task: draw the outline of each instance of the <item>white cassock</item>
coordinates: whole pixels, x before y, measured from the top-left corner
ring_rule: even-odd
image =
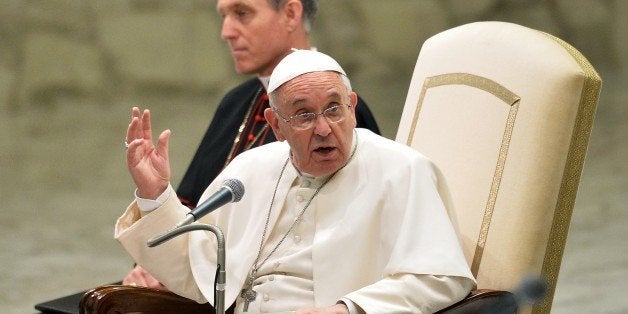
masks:
[[[302,219],[276,250],[259,269],[254,286],[259,295],[249,309],[252,313],[288,311],[305,306],[325,307],[332,305],[342,298],[350,300],[368,313],[413,313],[434,311],[463,298],[475,283],[444,205],[447,191],[434,164],[415,150],[362,129],[356,129],[356,151],[350,162],[329,181],[312,200]],[[218,225],[225,234],[227,280],[225,296],[227,306],[237,301],[236,312],[243,308],[239,294],[257,257],[267,218],[269,230],[257,266],[276,245],[320,184],[320,180],[301,176],[289,161],[279,182],[270,216],[269,208],[277,180],[289,155],[289,146],[284,142],[275,142],[248,151],[235,158],[206,190],[201,202],[220,188],[225,179],[238,178],[247,190],[240,202],[229,204],[203,218],[200,222]],[[136,202],[131,204],[117,222],[115,236],[134,259],[173,292],[197,301],[213,303],[216,266],[216,243],[214,234],[200,231],[185,234],[155,248],[146,247],[147,240],[169,229],[184,218],[190,210],[179,202],[171,188],[163,205],[142,218]]]

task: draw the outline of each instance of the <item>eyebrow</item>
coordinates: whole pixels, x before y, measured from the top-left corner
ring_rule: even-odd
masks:
[[[304,103],[307,104],[308,102],[309,101],[305,98],[297,98],[289,103],[289,105],[293,106],[297,106]],[[328,100],[332,100],[336,99],[341,100],[342,98],[341,94],[335,91],[333,91],[328,95],[326,99]]]
[[[219,7],[217,3],[216,7],[216,11],[221,14],[226,14],[226,12],[235,10],[236,9],[248,9],[251,7],[245,1],[239,0],[225,6]]]

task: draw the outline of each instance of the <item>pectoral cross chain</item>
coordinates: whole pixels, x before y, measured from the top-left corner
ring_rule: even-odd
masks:
[[[249,275],[249,277],[245,286],[241,291],[240,295],[244,300],[244,306],[243,311],[246,312],[248,311],[248,307],[250,302],[254,301],[256,298],[257,294],[258,293],[253,290],[253,282],[255,278],[254,275],[254,271],[252,271]]]

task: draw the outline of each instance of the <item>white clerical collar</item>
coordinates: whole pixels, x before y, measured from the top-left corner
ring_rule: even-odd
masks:
[[[312,186],[307,186],[310,187],[315,188],[322,185],[322,183],[326,181],[331,175],[324,176],[320,177],[316,177],[308,173],[300,171],[294,164],[292,161],[292,158],[290,158],[291,163],[294,169],[296,170],[297,174],[297,180],[300,185],[304,182],[310,182]]]
[[[271,76],[258,76],[258,78],[264,87],[265,90],[269,89],[268,88],[270,77]]]
[[[297,168],[297,172],[299,172],[299,174],[295,183],[299,185],[302,188],[318,189],[320,187],[327,181],[330,176],[330,175],[322,177],[314,177],[308,174],[304,173],[300,173]]]

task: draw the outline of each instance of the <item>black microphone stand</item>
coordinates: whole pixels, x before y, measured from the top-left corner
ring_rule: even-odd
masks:
[[[216,313],[225,314],[225,294],[226,282],[225,259],[226,252],[225,251],[225,242],[223,233],[217,226],[206,224],[190,224],[188,225],[178,226],[173,229],[151,239],[146,244],[150,247],[155,247],[181,234],[196,230],[204,230],[212,232],[216,235],[218,248],[217,255],[217,266],[218,268],[216,278],[214,285],[215,293],[215,309]]]

